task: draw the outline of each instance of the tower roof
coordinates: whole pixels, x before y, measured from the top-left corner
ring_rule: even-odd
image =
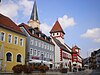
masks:
[[[63,32],[65,34],[61,26],[58,21],[59,20],[57,20],[50,32],[50,33],[59,32]]]
[[[72,48],[79,49],[81,49],[76,45]]]
[[[36,0],[34,0],[34,3],[31,15],[30,20],[31,18],[34,22],[34,20],[38,20],[38,14],[37,9]]]

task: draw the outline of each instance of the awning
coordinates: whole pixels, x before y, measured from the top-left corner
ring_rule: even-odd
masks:
[[[75,62],[73,62],[73,64],[78,64]]]
[[[41,63],[42,60],[38,60],[32,59],[28,62],[31,63]],[[44,64],[54,64],[51,62],[47,61],[43,61]]]
[[[28,62],[31,63],[41,63],[41,60],[38,60],[32,59]]]
[[[51,62],[47,61],[43,61],[43,63],[48,64],[54,64]]]

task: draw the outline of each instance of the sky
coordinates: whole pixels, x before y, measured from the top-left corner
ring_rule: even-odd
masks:
[[[100,0],[36,0],[37,5],[38,13],[39,20],[41,24],[41,31],[49,36],[50,35],[49,33],[51,29],[57,20],[58,20],[62,27],[65,33],[65,43],[71,47],[74,45],[76,45],[80,48],[81,48],[80,52],[82,57],[85,58],[89,56],[92,51],[100,49]],[[26,23],[29,21],[33,6],[34,2],[34,0],[1,0],[0,7],[0,13],[1,13],[9,17],[18,25],[22,23]]]

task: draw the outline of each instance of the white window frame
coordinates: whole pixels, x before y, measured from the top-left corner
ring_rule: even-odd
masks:
[[[23,46],[24,40],[22,37],[21,39],[20,37],[20,46]],[[22,42],[21,40],[22,39]]]
[[[33,45],[34,41],[31,37],[30,40],[30,45]]]
[[[14,44],[16,45],[18,45],[18,36],[14,36]],[[15,37],[17,37],[17,43],[15,44]]]
[[[2,31],[0,33],[0,39],[1,41],[5,41],[5,37],[6,33]],[[3,40],[1,40],[1,33],[4,33]]]
[[[18,53],[16,56],[16,62],[18,63],[22,63],[23,61],[23,59],[22,54]],[[17,55],[21,54],[19,55],[21,55],[21,62],[17,62]]]
[[[37,56],[37,49],[34,49],[33,54],[35,56]],[[36,51],[36,52],[35,53],[35,51]]]
[[[40,39],[38,45],[39,43],[39,47],[41,47],[41,42]]]
[[[30,48],[30,53],[29,51],[30,55],[33,55],[33,48]]]
[[[37,52],[37,56],[40,56],[40,52],[41,53],[39,49]]]
[[[49,53],[49,58],[52,59],[51,53],[50,55]]]
[[[8,62],[13,62],[13,53],[9,51],[8,50],[5,54],[5,61]],[[12,55],[11,61],[7,61],[6,53],[7,55],[7,53],[11,53]]]
[[[37,46],[38,41],[35,37],[35,41],[33,42],[35,42],[35,46]]]
[[[42,40],[42,48],[44,48],[44,42]]]
[[[49,58],[49,53],[47,51],[46,55],[46,58]]]
[[[12,34],[8,34],[8,43],[13,43],[12,42]],[[9,42],[9,35],[11,35],[11,41]]]

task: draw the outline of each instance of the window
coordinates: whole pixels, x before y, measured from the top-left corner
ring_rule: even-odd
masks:
[[[17,62],[21,62],[21,55],[19,53],[17,56]]]
[[[23,46],[23,39],[21,37],[20,42],[20,46]]]
[[[33,55],[33,48],[30,48],[30,55]]]
[[[50,51],[51,49],[51,44],[50,46]]]
[[[37,56],[40,56],[40,51],[38,51],[37,54]]]
[[[5,41],[5,33],[3,32],[1,32],[0,39],[1,41]]]
[[[12,43],[12,35],[10,33],[8,36],[8,43]]]
[[[34,40],[32,39],[30,39],[30,45],[33,45]]]
[[[34,30],[32,30],[32,34],[34,34]]]
[[[33,50],[35,51],[33,53],[35,57],[37,54],[37,50]]]
[[[58,36],[58,33],[57,34]]]
[[[44,48],[44,42],[42,42],[42,48]]]
[[[39,34],[39,37],[41,37],[41,34]]]
[[[55,33],[53,33],[53,35],[54,37]]]
[[[47,52],[46,57],[49,58],[49,54]]]
[[[12,61],[12,55],[9,51],[6,55],[6,60],[8,61]]]
[[[44,52],[44,56],[46,59],[46,52]]]
[[[49,58],[51,59],[52,58],[50,53]]]
[[[18,44],[18,37],[15,36],[14,39],[14,44]]]
[[[47,46],[45,42],[44,48],[46,49],[46,45]]]
[[[39,41],[39,47],[41,47],[41,41]]]
[[[37,46],[37,39],[35,39],[35,46]]]
[[[75,59],[78,57],[76,56],[72,57]]]
[[[52,51],[54,51],[54,46],[52,46]]]

